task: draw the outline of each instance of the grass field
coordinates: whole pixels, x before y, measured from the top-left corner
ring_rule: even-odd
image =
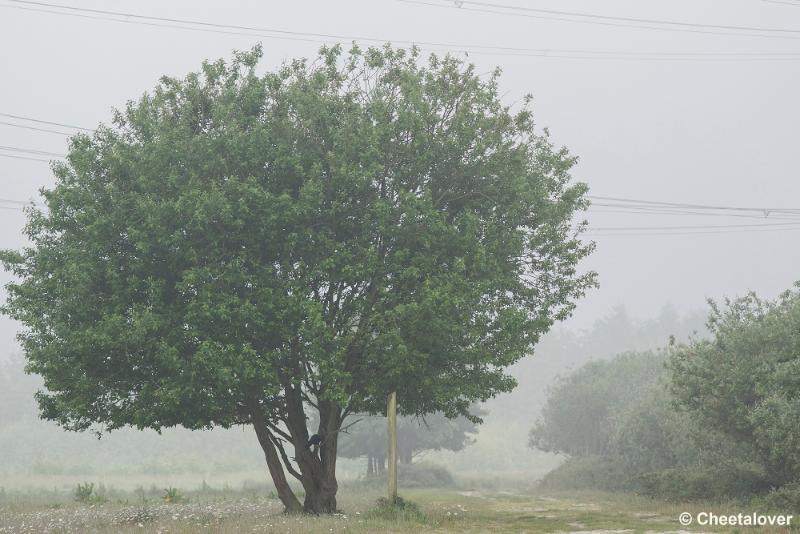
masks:
[[[97,533],[176,533],[210,532],[229,533],[252,532],[301,533],[350,532],[357,533],[390,532],[396,533],[415,532],[515,533],[558,532],[605,534],[621,532],[671,533],[688,532],[737,532],[723,528],[681,527],[677,516],[682,512],[712,511],[719,513],[747,512],[734,504],[713,506],[670,504],[634,496],[603,493],[540,494],[534,491],[510,492],[485,490],[427,489],[405,490],[401,492],[405,498],[419,505],[420,513],[391,518],[377,512],[375,502],[382,494],[379,489],[350,484],[341,488],[339,500],[342,513],[329,517],[290,516],[283,514],[280,502],[266,490],[214,490],[210,488],[178,494],[174,502],[166,502],[164,489],[155,489],[121,492],[102,487],[98,495],[86,502],[76,502],[74,496],[65,491],[10,492],[6,490],[0,492],[0,533],[92,532]],[[738,532],[790,532],[788,529],[759,529],[742,527]]]

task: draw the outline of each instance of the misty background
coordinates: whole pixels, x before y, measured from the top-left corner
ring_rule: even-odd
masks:
[[[534,354],[511,369],[521,384],[518,390],[487,403],[488,414],[475,444],[460,453],[432,453],[431,458],[466,471],[478,463],[498,472],[513,468],[538,477],[560,460],[527,448],[527,436],[554,378],[591,359],[606,358],[620,351],[663,346],[671,334],[681,339],[702,330],[707,299],[737,295],[752,290],[770,299],[797,280],[799,222],[773,214],[765,220],[761,209],[799,209],[800,185],[796,175],[800,33],[781,34],[615,21],[550,13],[496,10],[452,3],[381,0],[269,2],[80,2],[81,11],[60,9],[53,4],[0,1],[0,174],[0,248],[22,248],[25,217],[17,202],[37,199],[39,189],[54,184],[47,163],[22,158],[46,159],[67,152],[66,136],[41,130],[70,132],[110,122],[113,109],[151,89],[161,75],[180,76],[198,68],[202,60],[220,58],[262,42],[266,69],[298,57],[312,57],[321,44],[358,42],[363,46],[388,41],[400,46],[418,43],[423,52],[466,54],[479,73],[502,67],[501,93],[508,106],[516,106],[530,92],[537,124],[580,159],[573,178],[588,183],[595,201],[585,216],[597,248],[582,267],[599,272],[599,286],[580,301],[573,317],[553,329]],[[28,404],[2,406],[6,427],[0,430],[1,472],[59,474],[81,478],[103,467],[130,475],[130,463],[142,458],[139,474],[179,474],[205,467],[201,475],[250,469],[258,481],[267,473],[251,430],[233,429],[200,437],[183,431],[165,432],[165,437],[126,431],[97,440],[90,434],[63,437],[48,423],[33,423],[35,412],[31,398]],[[533,8],[724,26],[800,27],[800,4],[749,0],[678,0],[667,2],[546,0],[516,4]],[[36,389],[37,377],[18,378],[16,333],[19,324],[0,316],[0,361],[19,390]],[[257,28],[224,29],[116,15],[111,12]],[[607,198],[704,206],[695,208],[613,201]],[[341,469],[355,477],[361,472],[363,462],[343,462]],[[24,120],[18,117],[61,123],[62,127]],[[708,207],[746,207],[755,210],[719,210]]]

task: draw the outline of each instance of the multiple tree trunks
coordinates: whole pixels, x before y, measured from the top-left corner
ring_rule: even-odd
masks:
[[[367,478],[380,476],[384,474],[386,470],[386,456],[374,456],[367,454]]]
[[[323,438],[320,446],[306,447],[309,437],[306,425],[306,419],[299,387],[287,385],[285,391],[288,413],[285,423],[289,433],[268,423],[262,407],[257,400],[251,399],[249,408],[256,435],[264,453],[268,468],[279,497],[289,513],[300,513],[319,514],[336,512],[336,495],[338,488],[335,474],[336,468],[338,434],[342,421],[340,409],[330,401],[319,401],[320,424],[318,434]],[[302,505],[287,480],[287,472],[301,483],[305,496]],[[293,447],[295,456],[290,458],[284,445],[288,441]]]

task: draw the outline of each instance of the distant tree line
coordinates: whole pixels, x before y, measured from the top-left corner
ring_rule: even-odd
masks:
[[[410,465],[413,461],[427,452],[435,450],[459,451],[474,442],[474,436],[478,431],[478,425],[465,417],[447,418],[442,412],[423,417],[398,417],[398,459],[401,464]],[[366,417],[340,438],[339,455],[348,458],[366,458],[366,477],[380,476],[385,472],[387,449],[387,423],[384,417]],[[473,407],[471,414],[478,416],[485,415],[485,411]]]
[[[624,353],[611,360],[591,362],[558,381],[552,389],[538,422],[530,432],[531,447],[564,454],[570,459],[545,479],[544,485],[628,490],[675,499],[746,497],[768,493],[764,498],[800,505],[800,318],[800,291],[794,289],[769,302],[753,294],[720,303],[712,302],[708,320],[709,338],[695,338],[684,344],[672,344],[662,350]]]

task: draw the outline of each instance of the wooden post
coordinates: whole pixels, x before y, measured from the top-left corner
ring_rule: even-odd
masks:
[[[391,503],[395,503],[397,498],[397,432],[396,409],[397,405],[396,398],[396,392],[392,392],[389,396],[387,409],[388,429],[388,496]]]

